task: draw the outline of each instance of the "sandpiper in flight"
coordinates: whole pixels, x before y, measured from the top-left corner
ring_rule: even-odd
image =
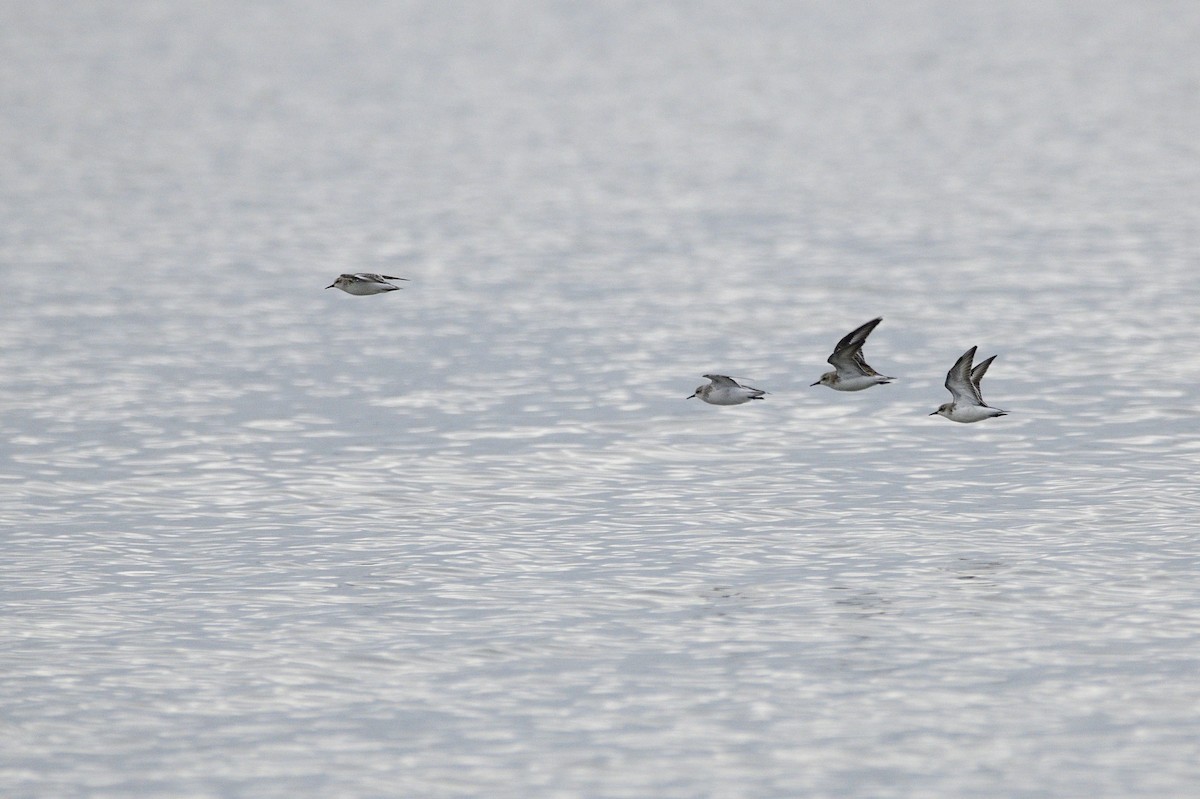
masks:
[[[395,280],[408,280],[405,278],[369,273],[341,274],[328,288],[336,288],[353,295],[368,296],[397,290],[401,288],[386,281]]]
[[[712,381],[708,384],[699,386],[687,399],[697,397],[707,403],[717,405],[737,405],[753,400],[761,400],[767,392],[754,388],[741,385],[731,378],[723,375],[707,374],[702,376]]]
[[[942,405],[930,415],[941,415],[953,421],[964,423],[978,422],[984,419],[1006,415],[1006,411],[991,407],[983,401],[979,384],[992,362],[997,356],[993,355],[972,368],[972,363],[977,347],[973,346],[960,357],[946,375],[945,387],[952,393],[953,401]]]
[[[881,321],[881,316],[860,326],[841,339],[828,359],[828,363],[835,367],[835,371],[825,373],[811,386],[824,385],[839,391],[860,391],[875,385],[886,384],[895,378],[881,375],[866,363],[862,354],[862,348],[868,336]]]

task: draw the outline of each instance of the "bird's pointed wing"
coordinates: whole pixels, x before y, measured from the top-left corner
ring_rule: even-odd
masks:
[[[849,333],[841,339],[828,359],[828,363],[834,366],[840,374],[851,376],[859,375],[872,376],[879,374],[866,363],[862,355],[862,348],[868,336],[881,321],[883,317],[879,317],[864,324]]]
[[[731,378],[723,375],[707,374],[702,376],[712,381],[714,385],[730,387],[737,387],[740,385]]]
[[[983,404],[977,388],[972,381],[971,364],[977,349],[974,345],[958,359],[948,372],[944,386],[951,392],[955,402],[965,402],[969,404]]]
[[[855,358],[855,365],[862,374],[868,376],[877,376],[879,373],[866,363],[862,355],[860,348]]]
[[[974,389],[974,393],[980,404],[984,404],[982,398],[980,383],[991,364],[997,356],[993,355],[982,362],[974,366],[970,373],[970,380]]]

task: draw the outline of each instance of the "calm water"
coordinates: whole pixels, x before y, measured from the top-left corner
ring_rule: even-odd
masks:
[[[526,3],[8,3],[0,12],[0,536],[0,794],[6,797],[913,797],[1184,797],[1200,791],[1200,346],[1194,329],[1200,300],[1200,7],[1193,3],[906,3],[882,8],[830,3]],[[944,371],[971,344],[998,355],[983,390],[1011,416],[967,427],[926,415],[946,399]],[[879,314],[866,356],[899,382],[856,395],[810,387],[839,336]],[[765,402],[724,409],[683,400],[710,370],[739,376],[771,392]],[[322,289],[341,271],[382,271],[412,278],[403,291],[364,299]]]

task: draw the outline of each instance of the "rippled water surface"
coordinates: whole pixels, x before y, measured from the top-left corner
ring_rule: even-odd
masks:
[[[1190,796],[1200,787],[1200,348],[1194,328],[1200,300],[1200,8],[1193,3],[569,4],[529,3],[26,3],[0,9],[0,284],[0,632],[0,791],[5,797],[590,796],[635,797]],[[996,359],[984,395],[1011,416],[967,426],[927,415],[946,399],[944,371],[971,344]],[[879,314],[866,356],[896,383],[852,395],[811,387],[839,336]],[[714,370],[769,390],[767,401],[722,408],[683,399]],[[323,288],[343,270],[406,275],[403,291],[363,299]]]

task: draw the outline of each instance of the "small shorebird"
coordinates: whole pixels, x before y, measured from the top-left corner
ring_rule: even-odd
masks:
[[[707,403],[717,405],[737,405],[753,400],[761,400],[767,392],[754,388],[741,385],[731,378],[723,375],[707,374],[702,376],[712,381],[708,384],[699,386],[687,399],[697,397]]]
[[[863,346],[868,336],[881,321],[882,316],[868,322],[855,329],[840,340],[827,360],[836,370],[823,374],[812,386],[823,385],[839,391],[860,391],[876,385],[886,384],[895,379],[878,373],[865,362],[862,353]]]
[[[328,288],[337,288],[352,295],[365,296],[378,294],[397,290],[401,288],[386,281],[397,280],[408,280],[405,278],[369,273],[341,274]]]
[[[945,387],[952,393],[953,401],[942,405],[930,415],[941,415],[953,421],[964,423],[973,423],[985,419],[1007,415],[1006,411],[988,406],[982,399],[980,383],[992,362],[997,356],[993,355],[972,368],[972,362],[978,347],[973,346],[960,357],[946,375]]]

